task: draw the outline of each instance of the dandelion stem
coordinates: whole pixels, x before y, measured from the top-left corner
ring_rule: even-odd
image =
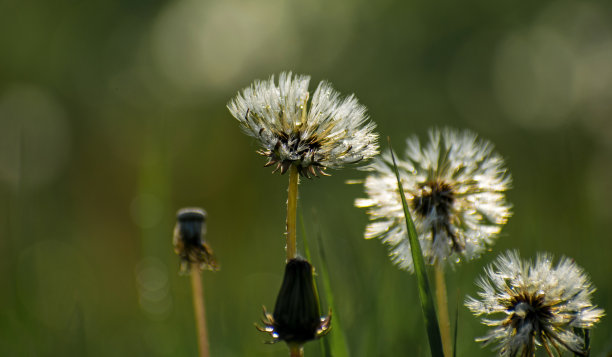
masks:
[[[295,344],[291,344],[289,348],[290,348],[290,357],[303,357],[304,355],[303,346]]]
[[[194,309],[197,326],[198,335],[199,355],[201,357],[209,357],[209,347],[205,314],[205,310],[203,288],[200,269],[198,263],[191,263],[191,278],[193,294]]]
[[[443,347],[445,356],[452,356],[452,349],[450,324],[445,277],[443,265],[440,263],[436,263],[435,268],[436,299],[438,316]]]
[[[297,253],[296,238],[296,227],[297,209],[298,187],[299,176],[297,168],[295,165],[291,165],[289,171],[289,182],[287,206],[286,237],[287,241],[286,245],[287,261],[296,257]]]

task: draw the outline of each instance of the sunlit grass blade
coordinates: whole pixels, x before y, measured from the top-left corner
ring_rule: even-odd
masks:
[[[442,341],[434,304],[434,297],[431,291],[426,273],[424,260],[414,223],[411,217],[394,155],[389,137],[388,141],[395,174],[404,212],[413,261],[415,273],[417,277],[419,295],[424,316],[429,342],[432,357],[443,357]]]
[[[459,300],[460,302],[459,295],[459,291],[458,289],[457,294],[455,316],[454,330],[453,339],[453,357],[456,357],[457,353],[458,330],[459,309]]]
[[[301,207],[298,207],[298,215],[300,226],[302,239],[302,243],[304,248],[304,252],[305,256],[308,261],[312,262],[307,235],[305,227],[303,215],[301,209]]]
[[[300,226],[302,239],[302,243],[304,248],[304,253],[308,261],[312,263],[312,259],[308,241],[302,211],[298,206],[298,215]],[[322,338],[319,343],[321,347],[322,355],[326,357],[330,356],[329,352],[329,344],[326,338]],[[314,288],[317,296],[319,296],[318,291],[318,284],[315,283]],[[315,274],[314,278],[316,283],[317,278],[317,274]]]
[[[328,272],[327,260],[320,235],[317,240],[320,259],[320,265],[315,279],[320,277],[323,283],[323,287],[326,300],[329,307],[335,314],[332,321],[332,327],[328,335],[320,340],[322,352],[322,355],[326,357],[348,357],[349,355],[346,339],[339,321],[336,308],[334,304],[334,299],[331,287],[331,284]],[[305,256],[306,254],[306,259],[311,260],[311,254],[309,247],[304,221],[301,211],[298,209]]]
[[[321,260],[321,276],[323,283],[326,299],[330,308],[334,312],[333,323],[333,327],[331,330],[329,338],[331,346],[331,356],[336,357],[348,357],[349,354],[345,336],[338,317],[338,311],[335,306],[333,293],[332,292],[331,284],[328,272],[327,261],[326,255],[323,246],[321,237],[318,235],[318,241],[319,253]]]

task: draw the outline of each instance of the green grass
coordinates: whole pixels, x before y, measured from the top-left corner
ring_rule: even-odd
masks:
[[[442,341],[434,304],[434,297],[430,288],[426,272],[424,260],[417,233],[409,211],[400,177],[391,145],[390,138],[388,138],[389,148],[397,181],[399,193],[401,198],[404,212],[415,272],[417,279],[419,296],[424,317],[432,357],[443,357]]]

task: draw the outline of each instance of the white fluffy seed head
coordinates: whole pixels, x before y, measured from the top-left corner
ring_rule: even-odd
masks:
[[[280,74],[277,85],[273,76],[267,81],[256,81],[250,86],[241,91],[228,105],[229,111],[239,122],[244,132],[258,140],[262,148],[259,153],[269,158],[267,165],[275,165],[283,173],[292,165],[296,166],[300,174],[307,177],[324,174],[327,168],[337,169],[349,164],[360,162],[378,154],[378,136],[374,132],[375,124],[368,120],[365,106],[361,105],[353,95],[343,98],[326,82],[320,82],[311,99],[308,90],[310,76],[294,75],[290,72]]]
[[[464,304],[477,316],[482,316],[481,321],[492,328],[486,335],[476,340],[487,345],[497,342],[496,348],[501,356],[531,356],[538,345],[550,350],[567,350],[580,355],[586,350],[584,339],[575,329],[591,329],[604,315],[604,311],[591,303],[591,295],[595,290],[585,272],[569,258],[562,258],[555,267],[551,254],[539,254],[534,262],[521,260],[517,251],[510,251],[499,256],[493,264],[485,268],[485,275],[477,279],[477,286],[481,289],[478,293],[478,298],[468,297]]]
[[[511,214],[511,205],[506,201],[505,192],[510,187],[511,179],[500,156],[493,152],[493,145],[487,141],[479,139],[471,132],[446,128],[441,130],[435,129],[429,131],[429,142],[423,146],[416,137],[409,138],[406,143],[405,157],[396,158],[401,180],[412,217],[414,221],[426,262],[433,264],[437,262],[453,264],[477,257],[492,244]],[[367,167],[372,173],[365,179],[365,189],[368,197],[355,200],[355,206],[367,208],[371,223],[366,227],[365,238],[379,238],[390,246],[390,254],[394,262],[401,268],[413,272],[413,265],[402,205],[392,164],[390,154],[384,154]]]

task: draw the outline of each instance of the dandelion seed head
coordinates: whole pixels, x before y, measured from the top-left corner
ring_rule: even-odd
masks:
[[[257,139],[262,148],[257,152],[268,158],[267,166],[275,165],[275,171],[286,172],[291,165],[295,165],[302,176],[308,177],[326,175],[326,168],[335,169],[369,159],[378,153],[377,134],[373,132],[375,124],[368,120],[365,107],[352,95],[342,99],[328,82],[320,82],[310,100],[309,86],[310,76],[280,73],[277,85],[273,76],[267,81],[255,81],[251,86],[246,88],[228,103],[228,109],[239,122],[242,129],[246,134]]]
[[[429,132],[429,142],[423,146],[416,137],[409,138],[406,143],[405,157],[396,160],[411,215],[420,240],[422,250],[427,263],[446,262],[451,265],[477,257],[492,244],[511,214],[511,205],[505,200],[505,191],[510,187],[511,179],[505,168],[503,159],[493,151],[493,145],[470,132],[446,128],[441,130],[434,129]],[[371,172],[365,180],[365,189],[368,197],[355,200],[355,206],[366,208],[372,222],[366,227],[365,238],[379,238],[390,246],[390,256],[399,267],[410,271],[414,269],[406,228],[403,209],[390,154],[384,154],[376,158],[368,168]]]
[[[482,316],[481,321],[492,329],[485,335],[476,340],[487,345],[497,342],[496,348],[500,356],[531,356],[539,345],[550,351],[555,351],[559,354],[565,349],[582,356],[587,350],[584,339],[575,329],[591,329],[604,315],[604,311],[591,303],[591,295],[595,290],[585,272],[570,259],[563,257],[555,267],[552,263],[552,257],[548,254],[539,254],[535,262],[521,260],[517,251],[511,251],[499,256],[493,264],[485,268],[485,275],[477,279],[477,286],[481,288],[477,298],[468,297],[465,304],[476,316]]]

